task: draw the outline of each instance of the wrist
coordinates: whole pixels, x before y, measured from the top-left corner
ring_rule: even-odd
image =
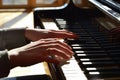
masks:
[[[28,42],[33,41],[33,36],[34,38],[33,31],[34,33],[33,29],[26,28],[25,31],[25,37],[27,42],[30,43]]]
[[[18,63],[17,60],[17,52],[13,50],[9,50],[11,51],[8,51],[8,55],[10,64],[10,67],[11,69],[18,66],[17,63]]]
[[[25,32],[25,36],[28,41],[35,41],[34,38],[34,31],[35,30],[31,29],[26,28]]]

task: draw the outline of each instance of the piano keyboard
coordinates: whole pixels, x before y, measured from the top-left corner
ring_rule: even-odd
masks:
[[[67,62],[69,62],[69,64],[66,64],[62,66],[52,66],[55,64],[50,64],[50,68],[52,75],[53,73],[52,71],[54,71],[54,74],[58,77],[52,79],[55,80],[120,80],[120,42],[112,42],[112,38],[109,31],[106,32],[109,34],[104,33],[104,31],[101,31],[101,26],[103,29],[103,27],[97,20],[96,22],[96,18],[103,18],[107,15],[102,14],[97,10],[91,10],[87,9],[87,10],[76,7],[72,2],[72,0],[70,0],[70,1],[69,5],[65,8],[56,10],[40,10],[42,9],[35,10],[34,15],[35,21],[34,19],[35,27],[49,29],[65,29],[71,31],[75,33],[79,36],[79,38],[75,40],[71,39],[67,39],[66,42],[68,44],[71,46],[75,54],[71,60]],[[109,8],[106,9],[106,8],[107,7],[100,3],[97,2],[100,1],[104,1],[104,0],[90,0],[89,1],[97,6],[101,9],[105,10],[105,13],[109,13],[109,17],[116,21],[116,17],[118,22],[119,20],[120,15],[117,11],[117,16],[115,11],[115,14],[113,14],[113,10]],[[74,14],[70,13],[72,12],[76,13]],[[114,0],[110,0],[111,1],[116,1]],[[109,0],[105,0],[106,1],[110,1]],[[73,65],[75,66],[73,69]],[[59,76],[56,75],[61,75]]]
[[[113,80],[120,79],[119,74],[120,76],[120,69],[119,65],[120,63],[119,59],[120,53],[120,43],[112,43],[109,39],[111,38],[99,31],[99,27],[98,29],[94,24],[87,22],[88,23],[79,22],[81,23],[75,22],[73,20],[72,24],[70,21],[70,23],[63,19],[56,19],[54,20],[50,19],[46,19],[50,22],[45,22],[43,19],[44,28],[47,29],[58,29],[58,27],[61,29],[66,29],[75,33],[79,35],[79,38],[76,40],[67,40],[67,42],[73,49],[73,50],[75,53],[74,57],[69,61],[68,60],[69,64],[64,64],[66,65],[61,66],[61,69],[64,75],[65,79],[66,80],[74,80],[72,79],[79,80]],[[50,25],[52,26],[47,26]]]
[[[81,80],[87,80],[87,79],[83,73],[83,72],[80,68],[77,62],[73,56],[69,61],[66,62],[68,63],[58,67],[62,67],[61,68],[65,77],[65,80],[80,80],[81,77]],[[42,19],[43,23],[45,29],[50,29],[59,30],[59,29],[56,24],[53,20],[54,19]],[[46,21],[47,21],[47,22],[46,23]],[[60,78],[60,80],[61,80],[61,79]]]
[[[99,28],[98,28],[93,24],[86,21],[86,23],[80,22],[79,23],[73,22],[69,24],[62,24],[61,21],[57,20],[56,21],[59,25],[59,27],[63,26],[63,25],[67,27],[64,27],[64,28],[73,32],[79,35],[80,38],[78,40],[68,41],[68,44],[72,46],[73,50],[75,53],[75,57],[81,68],[84,72],[85,75],[87,76],[89,80],[100,80],[98,79],[107,80],[105,79],[110,80],[108,79],[113,80],[120,79],[119,74],[120,76],[120,70],[119,63],[120,65],[119,60],[120,50],[120,43],[112,43],[109,39],[111,38],[106,36],[108,35],[106,35],[99,31]],[[91,21],[90,19],[89,21]]]

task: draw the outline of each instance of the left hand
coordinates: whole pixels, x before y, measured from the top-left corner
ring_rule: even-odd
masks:
[[[26,29],[25,35],[27,39],[31,40],[32,41],[36,41],[40,39],[51,38],[77,38],[77,35],[69,31],[65,30],[53,30],[39,29]]]

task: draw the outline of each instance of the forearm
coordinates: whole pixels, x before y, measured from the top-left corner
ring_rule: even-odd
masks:
[[[13,29],[4,29],[0,30],[0,42],[1,46],[0,44],[0,49],[11,49],[23,46],[23,45],[27,44],[27,41],[25,35],[25,28],[17,28]]]

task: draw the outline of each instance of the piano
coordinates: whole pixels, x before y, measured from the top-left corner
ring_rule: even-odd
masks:
[[[120,30],[120,1],[118,0],[88,0],[89,4],[92,7],[87,8],[83,8],[77,7],[73,1],[72,0],[68,0],[68,3],[64,4],[63,6],[57,7],[49,7],[41,8],[43,7],[35,8],[34,11],[34,26],[35,28],[46,29],[65,29],[73,32],[77,34],[79,37],[78,39],[66,39],[65,42],[71,46],[75,54],[74,55],[68,63],[61,66],[55,65],[51,63],[47,63],[49,67],[50,73],[53,80],[120,80],[120,34],[119,36]]]

